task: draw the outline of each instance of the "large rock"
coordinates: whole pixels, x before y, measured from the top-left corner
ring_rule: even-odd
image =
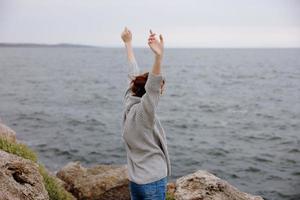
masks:
[[[27,159],[24,159],[15,155],[0,150],[0,194],[1,200],[49,200],[48,194],[45,188],[43,183],[43,179],[39,172],[37,164]]]
[[[3,138],[7,140],[12,142],[16,142],[16,135],[15,131],[12,130],[12,129],[5,125],[1,123],[1,120],[0,123],[0,138]]]
[[[93,167],[89,168],[85,168],[81,166],[79,162],[71,162],[61,169],[56,175],[65,182],[65,188],[80,200],[117,200],[130,200],[129,183],[126,165],[97,165]]]
[[[263,200],[263,198],[259,196],[254,196],[240,191],[236,188],[228,183],[228,182],[217,177],[207,171],[204,170],[200,170],[194,173],[184,176],[176,180],[176,187],[174,195],[176,200]]]

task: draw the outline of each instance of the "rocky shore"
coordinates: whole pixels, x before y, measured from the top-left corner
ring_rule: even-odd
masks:
[[[126,165],[105,165],[99,164],[89,168],[84,167],[77,161],[69,163],[55,174],[47,170],[38,160],[37,155],[24,144],[17,140],[15,131],[0,122],[0,200],[72,200],[76,199],[81,200],[130,200],[129,184]],[[256,196],[242,192],[227,182],[204,170],[199,170],[195,172],[179,178],[174,182],[168,182],[167,199],[184,200],[263,200],[261,196]]]

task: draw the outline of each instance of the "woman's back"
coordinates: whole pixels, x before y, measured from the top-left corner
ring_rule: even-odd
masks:
[[[168,153],[165,133],[158,118],[155,113],[158,103],[160,95],[159,93],[160,83],[163,79],[162,75],[156,75],[150,72],[145,86],[146,92],[140,99],[140,97],[132,96],[129,88],[125,93],[124,101],[125,107],[123,115],[123,138],[126,146],[128,166],[129,178],[134,182],[141,184],[143,184],[158,180],[166,176],[171,174],[169,157]]]

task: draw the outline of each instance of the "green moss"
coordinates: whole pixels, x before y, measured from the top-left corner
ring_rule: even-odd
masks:
[[[71,195],[67,192],[65,190],[54,177],[48,174],[47,171],[44,166],[40,164],[39,169],[41,175],[43,176],[46,189],[48,192],[50,200],[69,200],[73,199]]]
[[[37,162],[37,154],[35,153],[25,145],[23,144],[18,143],[10,142],[9,141],[5,139],[0,137],[0,149],[9,153],[14,154],[23,158],[28,159],[34,162]]]
[[[71,195],[63,188],[55,178],[50,175],[49,175],[47,171],[43,165],[38,163],[39,167],[39,171],[43,178],[44,184],[49,196],[50,200],[69,200],[73,199]],[[37,163],[37,154],[34,152],[24,144],[17,143],[11,142],[5,139],[0,137],[0,149],[4,151],[9,153],[14,154],[23,158],[28,159],[36,163]]]
[[[168,193],[167,192],[166,199],[167,200],[175,200],[174,196]]]

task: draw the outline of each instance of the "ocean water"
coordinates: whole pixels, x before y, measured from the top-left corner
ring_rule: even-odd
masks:
[[[163,72],[166,78],[166,87],[159,103],[158,115],[166,132],[173,173],[169,181],[200,169],[208,171],[227,181],[242,191],[262,196],[267,200],[300,200],[300,49],[166,49],[163,64]],[[79,160],[85,167],[100,163],[111,164],[126,164],[126,154],[121,138],[122,99],[127,83],[127,64],[125,50],[121,48],[60,48],[0,48],[0,119],[17,132],[17,138],[27,144],[38,152],[40,160],[51,170],[56,171],[69,162]],[[134,49],[141,71],[151,70],[153,59],[150,49]]]

